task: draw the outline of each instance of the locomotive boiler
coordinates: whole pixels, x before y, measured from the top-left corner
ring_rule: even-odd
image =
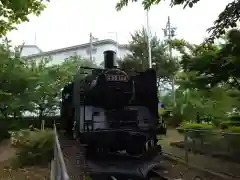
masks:
[[[63,120],[65,129],[68,134],[73,134],[75,138],[79,139],[81,143],[86,144],[91,152],[95,152],[101,149],[101,151],[116,152],[124,150],[129,154],[134,155],[142,154],[152,147],[157,147],[157,134],[163,134],[166,132],[159,120],[158,109],[158,101],[156,81],[157,81],[155,69],[148,69],[143,72],[131,72],[115,67],[116,53],[113,51],[104,51],[104,69],[81,67],[73,82],[65,86],[62,92],[62,107],[61,116]],[[86,71],[92,71],[87,74]]]

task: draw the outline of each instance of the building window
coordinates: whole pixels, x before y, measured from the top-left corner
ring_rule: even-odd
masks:
[[[91,54],[96,54],[97,50],[97,48],[93,47],[91,52],[93,53]],[[90,49],[89,47],[86,51],[89,56],[90,53]]]

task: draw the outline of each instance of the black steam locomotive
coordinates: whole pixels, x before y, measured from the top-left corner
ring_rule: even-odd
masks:
[[[158,108],[158,100],[156,83],[157,81],[155,69],[149,69],[143,72],[128,71],[120,69],[114,66],[116,55],[114,51],[104,51],[104,61],[105,65],[104,69],[91,68],[87,67],[81,67],[73,82],[65,86],[62,92],[62,107],[61,116],[63,120],[65,129],[67,133],[79,139],[81,143],[86,144],[90,150],[95,152],[100,149],[109,152],[115,152],[124,151],[131,155],[140,155],[152,148],[157,146],[157,134],[164,134],[166,130],[159,121]],[[91,73],[82,72],[82,70],[90,70]]]

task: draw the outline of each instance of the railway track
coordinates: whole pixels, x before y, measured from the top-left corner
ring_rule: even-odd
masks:
[[[201,167],[197,167],[193,165],[187,163],[182,159],[169,153],[163,152],[160,162],[160,166],[157,168],[153,168],[149,174],[151,180],[240,180],[239,178],[231,174],[222,174],[210,171]],[[81,146],[76,140],[70,140],[61,133],[60,132],[59,137],[60,145],[63,153],[65,164],[66,162],[67,171],[71,180],[85,180],[84,177],[92,173],[92,169],[88,167],[89,163],[85,159],[85,146]],[[106,176],[102,178],[100,174],[105,175],[101,172],[109,173],[107,172],[108,167],[103,166],[102,169],[100,167],[96,167],[102,171],[96,174],[94,179],[101,180],[106,180]],[[118,179],[114,174],[108,177],[111,179],[118,180]],[[126,173],[123,179],[128,180],[127,176],[127,172],[122,172],[123,174]],[[130,179],[134,180],[133,178]]]

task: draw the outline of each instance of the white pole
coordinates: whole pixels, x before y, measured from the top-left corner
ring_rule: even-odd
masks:
[[[90,33],[90,48],[89,53],[90,57],[90,61],[92,61],[92,41],[93,37],[92,39],[92,33]]]
[[[176,28],[172,27],[171,24],[170,20],[170,16],[168,16],[168,22],[167,20],[166,28],[162,30],[164,30],[164,35],[167,36],[168,36],[168,40],[171,41],[172,37],[176,35],[173,33],[172,35],[172,30],[174,33]],[[176,106],[176,102],[175,87],[175,76],[173,73],[172,78],[172,84],[171,82],[172,90],[172,94],[174,107]],[[171,61],[173,57],[172,56],[172,47],[170,42],[169,45],[169,57]]]
[[[35,31],[34,38],[34,45],[36,45],[37,41],[37,36]]]
[[[147,30],[148,44],[148,53],[149,57],[148,55],[149,63],[149,68],[152,68],[152,58],[151,55],[152,57],[151,50],[151,41],[150,32],[149,21],[149,17],[148,13],[149,15],[149,10],[146,11],[147,25]]]

